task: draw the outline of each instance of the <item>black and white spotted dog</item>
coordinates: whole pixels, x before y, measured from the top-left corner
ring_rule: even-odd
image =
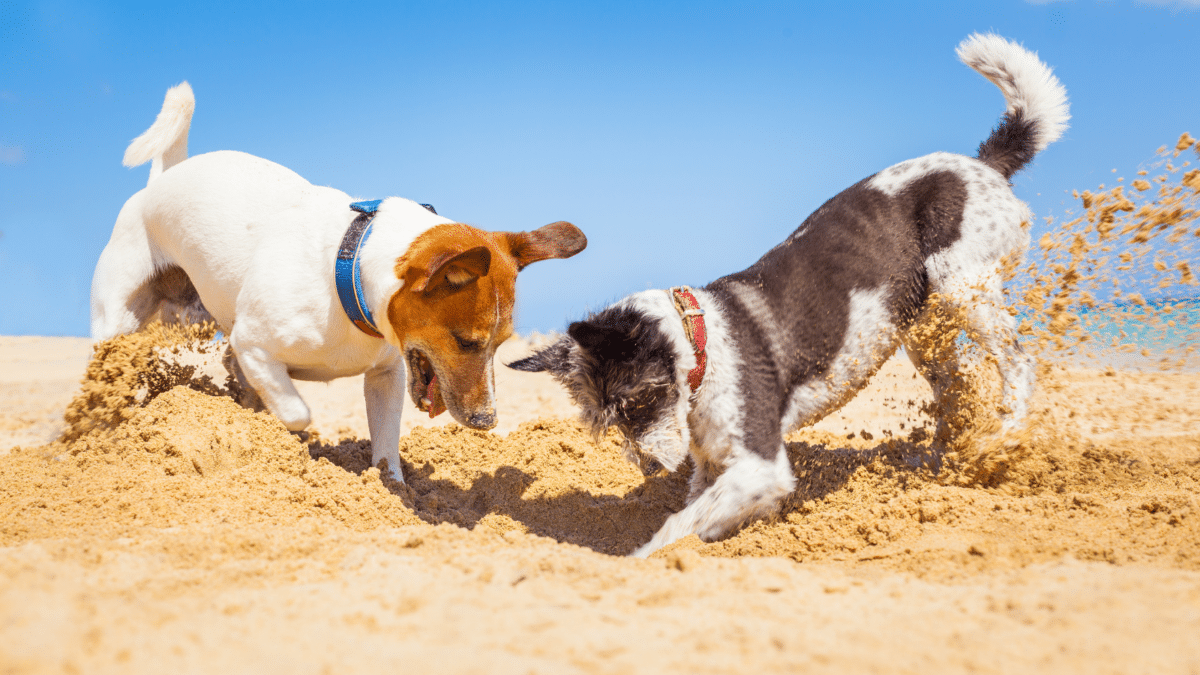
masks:
[[[940,399],[957,375],[959,355],[936,359],[918,328],[931,320],[933,294],[961,313],[972,336],[997,363],[1004,385],[1001,420],[1005,431],[1015,428],[1025,415],[1035,376],[1030,358],[1022,353],[1001,295],[1001,262],[1028,246],[1028,207],[1011,192],[1009,179],[1066,130],[1069,112],[1065,89],[1038,56],[999,36],[974,34],[957,46],[958,58],[1002,89],[1008,111],[974,158],[941,152],[899,163],[860,182],[827,201],[788,238],[747,269],[695,289],[652,290],[636,293],[570,326],[566,337],[533,355],[509,365],[518,370],[552,372],[582,408],[584,419],[597,433],[615,424],[624,434],[630,459],[676,469],[690,450],[695,465],[687,507],[672,516],[635,555],[644,556],[692,532],[709,541],[754,518],[772,514],[796,485],[782,439],[786,432],[815,422],[850,400],[901,343]]]

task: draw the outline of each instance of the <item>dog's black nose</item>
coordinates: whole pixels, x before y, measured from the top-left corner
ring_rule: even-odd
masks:
[[[494,428],[497,423],[496,416],[493,411],[484,413],[478,413],[471,415],[468,419],[468,426],[475,429],[484,430],[488,430]]]

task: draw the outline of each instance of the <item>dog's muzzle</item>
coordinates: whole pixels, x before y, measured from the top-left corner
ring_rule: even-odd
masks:
[[[489,430],[495,427],[497,423],[496,415],[492,412],[478,413],[472,415],[468,418],[467,425],[473,429],[484,430]]]
[[[626,439],[623,444],[623,453],[626,459],[639,468],[644,476],[648,477],[667,473],[665,468],[661,462],[649,454],[643,451],[641,445],[635,441]]]

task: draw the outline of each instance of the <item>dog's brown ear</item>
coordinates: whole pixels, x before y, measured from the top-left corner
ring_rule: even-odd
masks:
[[[563,221],[558,221],[529,232],[511,233],[507,235],[510,251],[516,261],[518,270],[538,261],[554,258],[570,258],[586,248],[587,242],[585,235],[573,224]]]
[[[433,259],[429,265],[430,270],[413,285],[411,290],[415,292],[431,292],[441,289],[455,290],[462,287],[478,278],[488,274],[491,261],[491,251],[485,246],[478,246],[456,254],[449,252]]]

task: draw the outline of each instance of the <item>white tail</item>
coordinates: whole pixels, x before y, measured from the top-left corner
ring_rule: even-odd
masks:
[[[187,158],[187,142],[194,105],[194,96],[190,85],[185,81],[167,91],[162,109],[155,121],[149,129],[131,142],[124,155],[123,164],[128,167],[135,167],[153,159],[148,183],[153,181],[159,174]]]
[[[1059,138],[1067,128],[1070,117],[1066,90],[1048,67],[1037,56],[1020,45],[995,34],[976,34],[968,37],[959,44],[956,52],[961,61],[983,75],[1001,90],[1007,102],[1007,111],[1010,116],[1018,113],[1026,120],[1033,123],[1032,145],[1034,154],[1041,151]]]

